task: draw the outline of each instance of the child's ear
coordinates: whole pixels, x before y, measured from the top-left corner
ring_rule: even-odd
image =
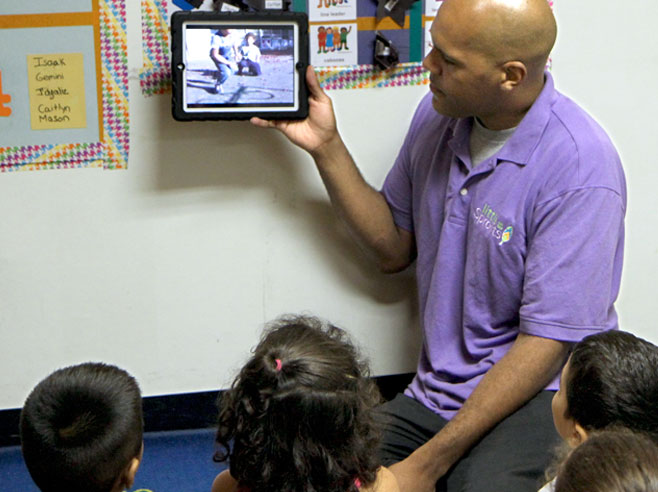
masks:
[[[132,487],[143,455],[143,443],[142,447],[138,456],[134,457],[128,464],[124,470],[120,479],[119,484],[119,490],[126,490]]]
[[[588,435],[587,430],[582,427],[578,422],[574,422],[571,435],[568,440],[568,443],[573,449],[581,444],[587,439]]]
[[[141,462],[140,458],[136,457],[131,460],[126,470],[127,488],[131,488],[133,484],[136,476],[136,474]]]

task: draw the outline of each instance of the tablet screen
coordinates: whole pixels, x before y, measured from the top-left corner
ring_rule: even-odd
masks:
[[[273,14],[196,12],[194,17],[187,15],[179,22],[174,23],[178,12],[172,16],[172,67],[174,73],[174,116],[178,119],[243,119],[256,115],[266,117],[303,117],[307,105],[304,75],[308,57],[306,24],[299,22],[300,14]]]

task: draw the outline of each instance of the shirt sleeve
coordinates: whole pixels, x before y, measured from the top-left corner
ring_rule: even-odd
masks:
[[[575,342],[592,333],[617,327],[617,318],[613,305],[619,290],[623,257],[624,227],[625,209],[623,199],[617,191],[604,187],[592,187],[571,190],[536,206],[530,229],[522,303],[520,311],[520,330],[527,334],[571,342]]]
[[[414,230],[413,224],[412,207],[412,189],[409,171],[409,160],[407,146],[406,140],[399,153],[394,165],[388,173],[381,191],[389,206],[396,226],[411,232]]]
[[[381,191],[391,210],[395,224],[399,227],[413,233],[414,232],[413,213],[412,165],[411,150],[415,144],[420,146],[418,134],[428,117],[434,111],[431,105],[431,97],[426,96],[418,106],[412,119],[409,130],[394,164],[387,176]]]

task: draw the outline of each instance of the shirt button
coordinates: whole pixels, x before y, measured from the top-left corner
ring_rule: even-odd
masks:
[[[460,191],[460,193],[462,196],[466,196],[468,194],[468,190],[466,188],[462,188]]]

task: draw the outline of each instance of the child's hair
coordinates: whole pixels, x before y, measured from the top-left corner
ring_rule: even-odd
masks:
[[[559,467],[554,492],[658,492],[658,448],[654,442],[644,435],[626,430],[618,429],[595,432],[582,444],[571,451],[564,462]]]
[[[615,330],[596,334],[587,337],[575,345],[569,359],[568,378],[566,382],[567,416],[572,418],[588,431],[602,429],[611,426],[620,426],[649,435],[654,441],[658,442],[658,347],[629,333]]]
[[[139,386],[133,377],[123,370],[114,366],[101,363],[84,363],[57,370],[38,384],[29,395],[21,412],[20,425],[22,451],[26,465],[35,483],[43,492],[110,492],[133,458],[140,456],[143,433],[142,404]]]
[[[334,490],[344,492],[356,490],[356,482],[366,485],[374,482],[379,464],[376,453],[380,437],[380,427],[373,410],[381,398],[376,386],[369,377],[367,363],[361,360],[358,352],[344,331],[313,317],[281,317],[267,327],[253,355],[242,369],[229,390],[220,397],[219,426],[216,439],[219,448],[215,456],[216,461],[229,460],[231,475],[250,492],[273,491],[313,492]]]

